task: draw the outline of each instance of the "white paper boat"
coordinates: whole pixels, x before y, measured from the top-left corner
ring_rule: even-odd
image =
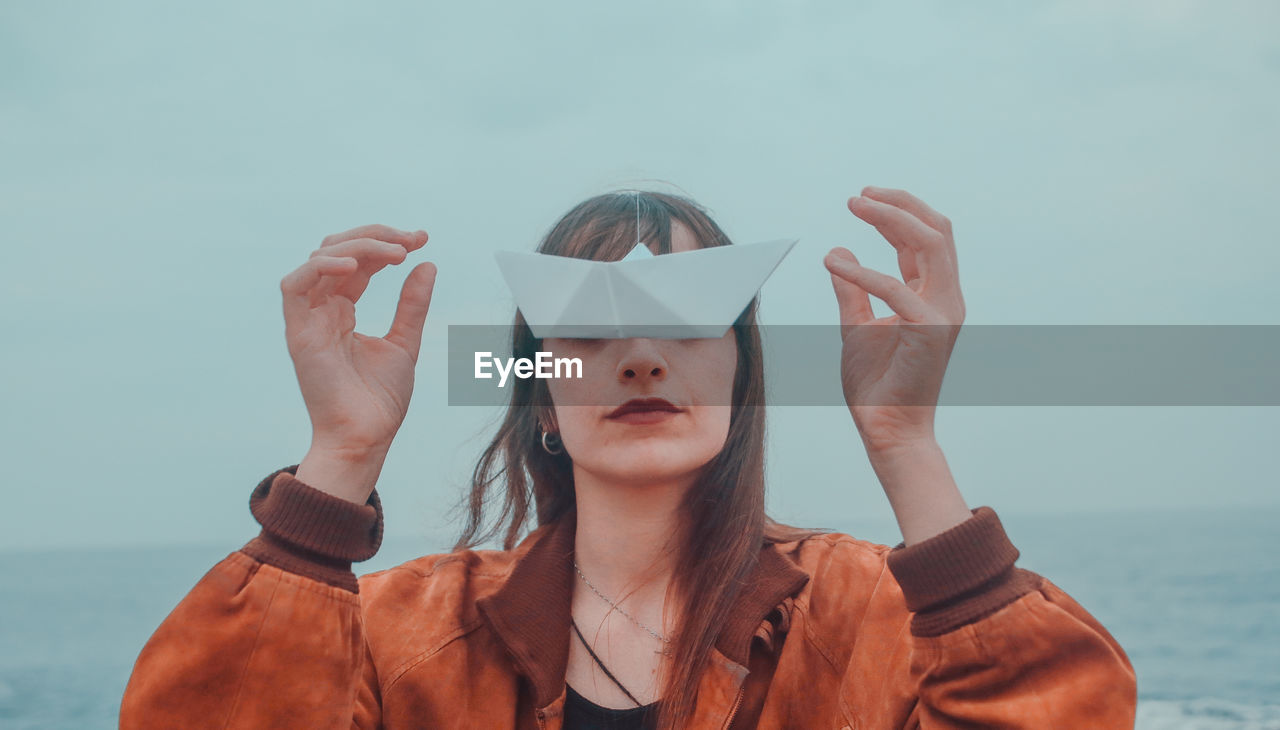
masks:
[[[798,239],[783,239],[759,243],[712,247],[655,256],[640,242],[620,261],[606,262],[529,252],[498,252],[495,258],[534,337],[595,338],[720,338],[726,333]]]

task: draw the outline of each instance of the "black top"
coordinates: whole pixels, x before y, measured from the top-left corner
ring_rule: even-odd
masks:
[[[621,709],[606,708],[593,703],[575,691],[571,686],[567,686],[567,692],[563,730],[648,730],[656,720],[657,702],[637,707]]]

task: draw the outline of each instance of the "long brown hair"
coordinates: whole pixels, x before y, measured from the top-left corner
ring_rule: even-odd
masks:
[[[729,431],[724,447],[703,469],[697,481],[685,495],[681,509],[683,544],[676,546],[679,569],[668,587],[667,596],[683,596],[682,621],[673,641],[673,655],[665,679],[657,720],[658,730],[677,730],[692,715],[700,675],[726,616],[766,542],[785,542],[825,531],[796,529],[774,521],[765,514],[764,451],[765,420],[762,345],[756,322],[758,299],[753,299],[733,325],[737,344],[737,360]],[[469,549],[492,538],[505,525],[503,549],[511,550],[522,536],[532,500],[538,526],[554,521],[576,505],[571,461],[566,451],[553,456],[539,445],[543,424],[552,423],[553,404],[545,380],[515,378],[509,408],[497,432],[475,466],[468,501],[468,520],[453,550]],[[692,231],[700,247],[731,245],[730,240],[701,206],[683,196],[647,191],[605,193],[582,202],[562,217],[536,248],[541,253],[609,261],[620,260],[639,239],[663,253],[670,253],[672,220],[680,221]],[[541,343],[517,311],[512,336],[511,356],[533,358]],[[501,477],[505,477],[501,513],[487,531],[481,531],[491,488]]]

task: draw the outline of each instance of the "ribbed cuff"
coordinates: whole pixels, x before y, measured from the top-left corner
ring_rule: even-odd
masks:
[[[271,473],[257,485],[250,498],[251,513],[263,528],[260,534],[240,550],[261,562],[357,593],[358,582],[351,568],[352,563],[369,559],[378,551],[383,535],[383,514],[376,488],[363,506],[313,488],[296,478],[297,464]]]
[[[1009,540],[996,514],[991,508],[983,506],[973,510],[971,518],[937,535],[908,547],[901,543],[891,550],[887,558],[889,568],[902,589],[909,610],[915,613],[911,628],[912,634],[918,636],[934,636],[950,632],[996,611],[1039,586],[1039,575],[1014,567],[1019,553]]]

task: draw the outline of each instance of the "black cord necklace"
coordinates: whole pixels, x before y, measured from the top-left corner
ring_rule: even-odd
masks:
[[[579,638],[591,657],[606,675],[611,680],[639,707],[643,706],[619,681],[607,668],[595,653],[577,626],[575,622],[571,616],[571,625]]]

